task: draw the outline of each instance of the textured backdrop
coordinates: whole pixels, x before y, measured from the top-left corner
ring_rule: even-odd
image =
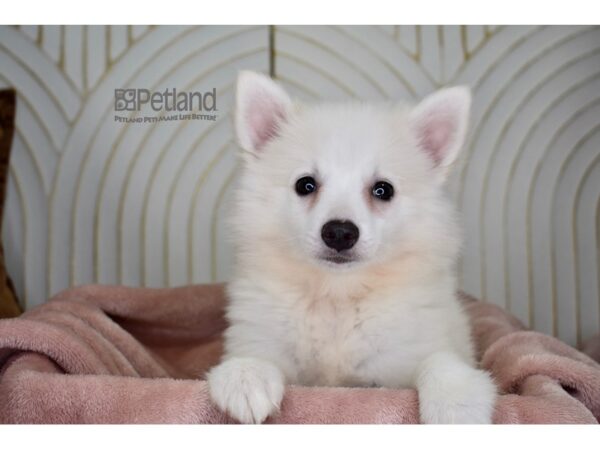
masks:
[[[9,270],[28,308],[69,285],[93,282],[159,286],[227,279],[231,260],[224,224],[232,186],[235,182],[236,159],[229,114],[235,73],[243,68],[272,73],[295,95],[304,99],[399,98],[415,100],[443,85],[465,83],[474,88],[473,128],[463,164],[452,179],[451,190],[462,211],[467,238],[461,269],[461,285],[470,293],[506,307],[531,326],[575,344],[600,329],[599,285],[600,255],[600,27],[491,27],[479,26],[289,27],[1,26],[0,31],[0,86],[11,85],[19,89],[19,105],[4,232]],[[113,122],[114,88],[205,90],[217,87],[219,118],[216,122],[194,121],[152,124],[124,124]]]

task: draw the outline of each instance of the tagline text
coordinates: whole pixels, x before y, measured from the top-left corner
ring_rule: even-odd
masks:
[[[115,115],[114,120],[115,122],[126,123],[152,123],[176,121],[199,120],[216,121],[218,115],[190,113],[184,114],[176,114],[161,116],[147,116],[131,117]]]

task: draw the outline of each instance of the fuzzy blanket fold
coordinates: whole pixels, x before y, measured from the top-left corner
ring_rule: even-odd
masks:
[[[165,289],[89,286],[70,289],[18,318],[0,320],[0,423],[231,423],[230,419],[211,404],[203,374],[218,361],[221,351],[220,332],[224,329],[222,284]],[[527,330],[513,317],[493,305],[465,298],[466,307],[471,317],[481,365],[492,372],[502,394],[498,399],[494,419],[495,423],[597,423],[600,418],[600,365],[590,357],[551,337]],[[274,423],[418,423],[418,397],[416,391],[367,388],[314,388],[290,386],[286,392],[280,413],[268,421]],[[589,343],[590,354],[599,354],[600,342],[599,338]]]

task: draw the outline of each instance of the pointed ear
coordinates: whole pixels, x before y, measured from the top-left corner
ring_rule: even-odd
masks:
[[[464,86],[460,86],[440,90],[428,96],[411,111],[409,120],[411,129],[421,150],[425,152],[432,161],[439,174],[442,181],[446,178],[449,167],[456,159],[464,143],[469,119],[471,96],[469,88]]]
[[[257,154],[272,138],[276,136],[282,123],[287,120],[292,104],[290,97],[281,87],[270,78],[264,75],[249,71],[242,71],[239,75],[237,81],[235,115],[235,125],[237,137],[240,145],[244,150]]]

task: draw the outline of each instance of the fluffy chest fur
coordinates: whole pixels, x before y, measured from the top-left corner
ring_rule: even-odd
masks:
[[[428,285],[418,283],[365,285],[337,280],[335,286],[302,284],[265,281],[258,289],[255,277],[253,281],[240,279],[230,287],[232,299],[228,313],[232,324],[227,333],[227,351],[229,356],[251,355],[276,361],[291,382],[304,385],[405,387],[413,384],[414,372],[419,362],[434,352],[445,348],[458,349],[463,352],[466,359],[470,359],[470,345],[465,318],[452,293],[451,280],[442,279]]]

